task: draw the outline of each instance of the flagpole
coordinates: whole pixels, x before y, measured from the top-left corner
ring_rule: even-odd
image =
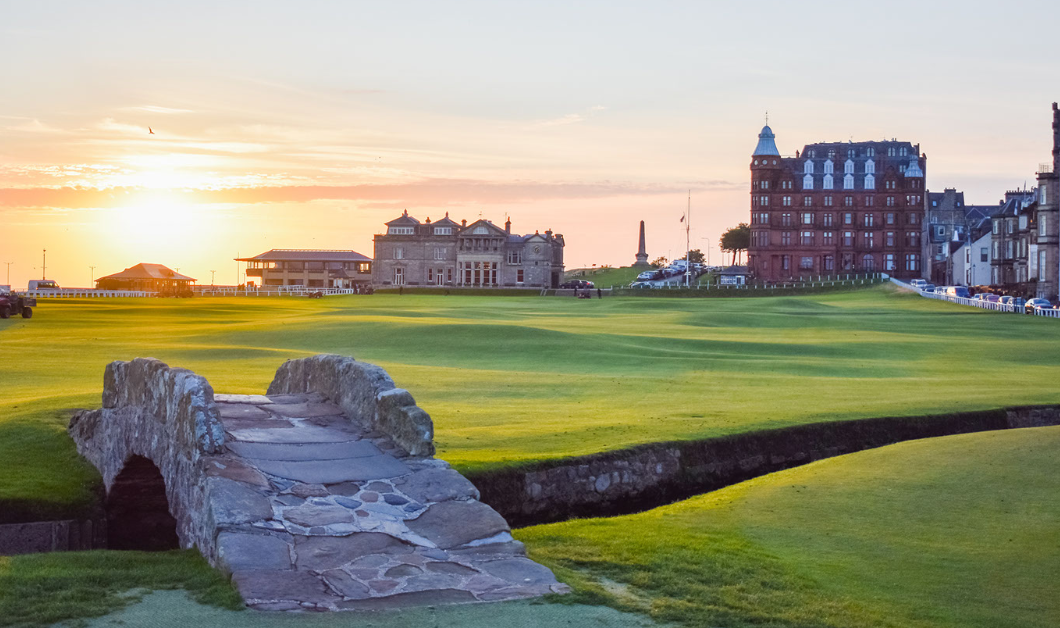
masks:
[[[686,259],[686,287],[690,287],[691,273],[690,246],[690,188],[688,194],[688,203],[686,215],[687,215],[686,224]]]

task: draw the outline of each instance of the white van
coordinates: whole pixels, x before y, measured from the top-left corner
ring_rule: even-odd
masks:
[[[912,279],[909,283],[913,288],[921,289],[927,282],[923,279]]]
[[[60,290],[60,287],[55,280],[30,280],[28,284],[28,291],[47,290]]]

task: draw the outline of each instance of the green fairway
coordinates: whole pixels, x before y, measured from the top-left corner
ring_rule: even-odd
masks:
[[[662,440],[700,438],[816,421],[944,412],[1019,404],[1060,402],[1060,324],[1050,319],[999,314],[900,294],[887,286],[860,291],[797,297],[706,299],[615,298],[599,300],[379,295],[323,298],[228,298],[43,301],[33,320],[0,320],[0,485],[0,503],[22,506],[0,508],[0,518],[17,519],[29,507],[53,513],[91,502],[96,475],[76,458],[64,431],[71,407],[98,407],[105,364],[147,355],[204,374],[220,392],[262,393],[282,360],[329,351],[381,364],[434,417],[439,455],[463,470],[595,452]]]
[[[518,530],[516,536],[531,548],[531,557],[552,567],[577,589],[571,601],[597,601],[690,626],[775,627],[1052,628],[1060,623],[1060,426],[914,441],[826,460],[756,479],[680,503],[632,516],[574,521]]]

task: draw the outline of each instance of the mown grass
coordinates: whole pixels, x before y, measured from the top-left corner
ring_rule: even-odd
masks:
[[[0,626],[45,626],[59,621],[104,615],[139,599],[139,592],[158,589],[185,589],[196,602],[234,610],[243,608],[242,600],[226,576],[213,569],[195,549],[157,553],[96,551],[0,557]]]
[[[608,268],[597,268],[577,269],[564,274],[564,281],[578,279],[591,281],[598,287],[603,288],[628,286],[642,272],[650,269],[629,267],[610,267]]]
[[[680,503],[631,516],[573,521],[517,530],[516,536],[529,546],[532,558],[551,566],[577,588],[567,602],[602,603],[688,626],[777,627],[1045,628],[1060,625],[1060,499],[1060,426],[954,436],[909,442],[832,459],[756,479]]]
[[[96,474],[79,462],[64,431],[71,407],[98,407],[105,364],[147,355],[202,373],[221,392],[263,392],[282,360],[326,351],[381,364],[434,417],[439,455],[464,471],[595,452],[657,441],[708,437],[817,421],[921,414],[1060,401],[1060,325],[1049,319],[998,314],[929,300],[884,288],[800,297],[691,300],[620,298],[598,300],[377,295],[320,299],[272,298],[94,301],[43,301],[34,319],[0,321],[0,491],[0,519],[19,518],[18,500],[48,501],[77,510],[96,490]]]

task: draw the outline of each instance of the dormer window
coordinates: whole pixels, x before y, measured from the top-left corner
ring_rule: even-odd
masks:
[[[875,165],[873,160],[868,160],[865,164],[865,170],[866,174],[875,174]]]
[[[434,227],[434,235],[439,236],[445,236],[452,235],[452,227]]]
[[[822,189],[833,189],[833,178],[831,174],[825,174],[823,181]]]
[[[813,174],[814,170],[814,166],[813,161],[807,160],[804,165],[804,174]]]
[[[847,152],[848,160],[852,160],[855,156],[855,150],[851,149],[850,148]]]
[[[834,168],[833,163],[831,159],[824,162],[824,174],[830,174],[834,172]]]
[[[854,162],[848,158],[844,165],[844,173],[854,173]]]
[[[803,183],[803,190],[812,190],[814,187],[814,181],[812,175],[808,174],[804,176]]]
[[[844,175],[844,189],[854,189],[854,175],[849,173]]]
[[[393,226],[388,229],[388,235],[414,235],[414,227],[399,227]]]
[[[875,180],[874,175],[870,174],[866,174],[864,180],[864,188],[867,190],[871,190],[875,189]]]
[[[471,233],[478,235],[488,235],[490,232],[488,228],[484,226],[479,226],[474,229]]]
[[[874,157],[875,153],[875,149],[872,147],[870,147],[866,149],[866,156],[870,157]]]

